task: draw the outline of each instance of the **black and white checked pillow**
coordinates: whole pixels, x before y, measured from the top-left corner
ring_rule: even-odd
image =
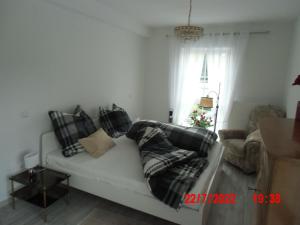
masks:
[[[129,117],[127,113],[124,109],[120,107],[115,104],[112,105],[112,110],[103,108],[104,107],[99,107],[99,121],[101,125],[101,126],[108,135],[115,138],[119,137],[127,133],[130,128],[132,124],[132,122]]]
[[[48,113],[52,123],[54,130],[56,136],[63,149],[62,153],[66,157],[70,157],[80,152],[84,151],[83,147],[78,141],[78,139],[86,137],[93,133],[97,130],[91,118],[78,106],[77,106],[73,114],[66,113],[57,111],[49,111]]]

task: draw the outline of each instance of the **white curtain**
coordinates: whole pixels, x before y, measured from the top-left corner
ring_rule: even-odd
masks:
[[[185,125],[194,104],[198,101],[205,91],[216,100],[216,96],[213,92],[218,92],[218,86],[221,85],[218,120],[217,128],[219,129],[227,126],[228,119],[232,106],[233,101],[235,100],[234,95],[239,68],[248,42],[249,35],[246,33],[241,35],[227,34],[216,34],[206,35],[197,41],[193,41],[183,42],[173,38],[170,41],[170,77],[169,81],[170,85],[170,91],[169,95],[170,99],[170,107],[173,111],[173,119],[175,123]],[[209,81],[208,90],[201,91],[200,79],[203,63],[205,56],[207,61],[208,77]]]
[[[170,50],[171,54],[170,71],[171,71],[170,78],[170,109],[173,110],[173,121],[178,124],[185,125],[186,120],[191,110],[192,105],[194,104],[195,100],[194,96],[198,96],[199,92],[198,87],[199,79],[200,81],[199,73],[202,69],[202,65],[200,62],[198,70],[193,70],[194,66],[197,61],[195,58],[193,53],[196,51],[191,42],[187,42],[185,43],[181,42],[176,39],[171,39],[171,46]],[[199,54],[198,61],[203,61],[204,54]]]

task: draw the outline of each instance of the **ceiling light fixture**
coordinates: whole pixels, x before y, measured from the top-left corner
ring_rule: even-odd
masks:
[[[188,18],[188,25],[186,26],[179,26],[175,27],[175,33],[177,37],[178,38],[182,40],[198,40],[203,34],[203,28],[199,26],[191,26],[190,24],[192,8],[192,0],[190,0],[190,6]]]

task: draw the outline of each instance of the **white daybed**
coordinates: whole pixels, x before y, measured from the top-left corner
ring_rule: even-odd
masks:
[[[71,175],[70,182],[71,186],[78,189],[115,202],[182,225],[206,225],[206,221],[209,205],[185,206],[177,211],[158,200],[150,193],[144,181],[143,171],[138,149],[136,143],[132,140],[124,136],[114,140],[117,145],[101,157],[97,159],[93,158],[84,152],[69,158],[62,157],[60,146],[56,139],[53,131],[42,135],[42,162],[44,166],[61,171],[65,172]],[[223,151],[220,144],[216,143],[209,152],[208,161],[209,159],[209,165],[201,175],[195,186],[190,193],[213,193],[218,182],[220,173],[220,167]]]

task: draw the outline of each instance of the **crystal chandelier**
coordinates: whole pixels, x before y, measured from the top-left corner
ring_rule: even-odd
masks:
[[[175,27],[175,33],[177,37],[178,38],[182,40],[198,40],[203,34],[203,28],[198,26],[191,26],[190,23],[192,7],[192,0],[190,0],[190,6],[188,18],[188,25],[186,26],[179,26]]]

